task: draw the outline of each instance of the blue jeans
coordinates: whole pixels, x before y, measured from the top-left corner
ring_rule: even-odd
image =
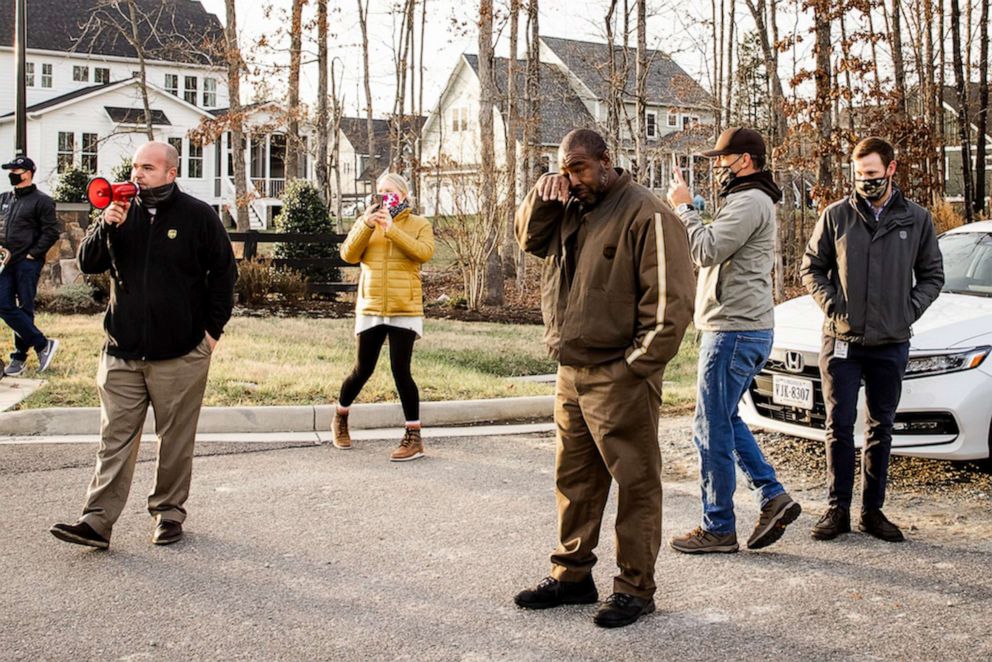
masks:
[[[736,488],[736,468],[740,466],[752,490],[757,490],[761,507],[784,491],[771,465],[766,461],[751,432],[738,413],[739,401],[757,373],[762,369],[771,351],[774,333],[770,330],[753,331],[703,332],[698,367],[698,388],[693,431],[695,443],[699,453],[700,483],[703,506],[702,528],[709,532],[723,535],[736,532],[733,498]]]
[[[10,354],[11,359],[23,361],[27,359],[27,352],[33,348],[37,350],[46,348],[47,340],[43,333],[34,325],[35,297],[40,276],[44,263],[39,260],[30,260],[24,259],[9,265],[0,274],[0,317],[14,332],[15,351]]]

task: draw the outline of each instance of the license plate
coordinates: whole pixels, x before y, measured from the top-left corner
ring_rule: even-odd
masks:
[[[797,407],[809,410],[813,409],[813,382],[809,380],[778,375],[773,375],[773,402],[777,404]]]

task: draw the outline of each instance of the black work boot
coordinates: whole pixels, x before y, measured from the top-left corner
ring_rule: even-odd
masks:
[[[881,510],[871,510],[862,512],[858,528],[861,531],[888,542],[903,542],[904,536],[899,527],[887,519]]]
[[[649,614],[655,611],[655,604],[652,598],[643,599],[626,593],[613,593],[604,603],[594,616],[594,623],[600,627],[611,628],[626,626],[636,622],[642,615]]]
[[[840,535],[851,531],[850,522],[850,513],[848,509],[832,506],[824,514],[816,524],[812,530],[811,537],[817,540],[832,540]]]
[[[574,582],[560,581],[550,576],[545,578],[534,588],[522,591],[515,596],[514,601],[519,607],[530,609],[545,609],[570,604],[590,604],[598,601],[598,593],[592,575],[588,576],[582,580]]]

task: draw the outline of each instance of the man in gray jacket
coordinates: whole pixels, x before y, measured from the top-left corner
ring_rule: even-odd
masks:
[[[829,508],[811,532],[814,539],[829,540],[849,531],[855,464],[854,428],[860,387],[863,380],[868,414],[862,461],[862,505],[859,529],[891,543],[904,540],[902,532],[882,514],[894,420],[909,352],[912,325],[938,296],[944,281],[942,260],[930,212],[906,199],[893,182],[896,166],[893,147],[883,139],[873,137],[862,140],[853,150],[854,191],[850,196],[831,205],[823,212],[807,245],[801,272],[803,283],[826,315],[819,363],[827,412],[826,441]]]
[[[699,453],[700,481],[703,510],[701,527],[670,540],[670,547],[682,553],[736,552],[738,548],[733,502],[737,467],[741,468],[760,500],[760,518],[746,544],[751,549],[763,548],[779,540],[788,524],[798,517],[802,509],[785,491],[738,412],[738,402],[767,360],[773,343],[772,267],[776,226],[774,205],[783,195],[764,166],[766,156],[765,143],[759,132],[746,128],[729,128],[719,136],[715,148],[702,154],[717,158],[714,170],[722,186],[720,195],[726,201],[707,226],[692,204],[692,195],[676,166],[668,198],[687,230],[692,260],[700,268],[695,307],[695,326],[702,334],[698,370],[698,388],[693,437]]]

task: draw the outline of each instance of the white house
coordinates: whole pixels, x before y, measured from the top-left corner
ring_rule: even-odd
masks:
[[[481,159],[478,121],[480,90],[477,55],[464,54],[455,65],[434,112],[427,118],[422,134],[424,168],[421,201],[426,213],[433,214],[473,210],[471,178],[477,178]],[[577,128],[604,129],[608,120],[608,101],[612,95],[608,70],[611,46],[599,43],[540,37],[541,70],[535,143],[541,155],[540,171],[546,172],[556,164],[558,144],[568,131]],[[668,56],[660,51],[649,51],[648,94],[645,118],[647,138],[645,165],[648,185],[660,191],[667,186],[673,154],[679,158],[685,171],[693,178],[693,155],[711,135],[708,127],[713,121],[713,101],[709,94]],[[493,112],[497,168],[505,168],[506,158],[504,137],[506,130],[504,111],[508,76],[508,60],[495,57],[494,74],[499,98]],[[630,130],[621,127],[622,153],[613,157],[620,167],[632,167],[634,153]],[[523,99],[526,61],[517,61],[517,99]],[[522,180],[522,128],[513,142],[517,151],[518,181]],[[631,65],[625,90],[635,90],[634,70],[635,52],[630,48],[627,55]],[[622,100],[628,116],[635,116],[633,95],[624,93]],[[518,186],[518,196],[525,194]]]

